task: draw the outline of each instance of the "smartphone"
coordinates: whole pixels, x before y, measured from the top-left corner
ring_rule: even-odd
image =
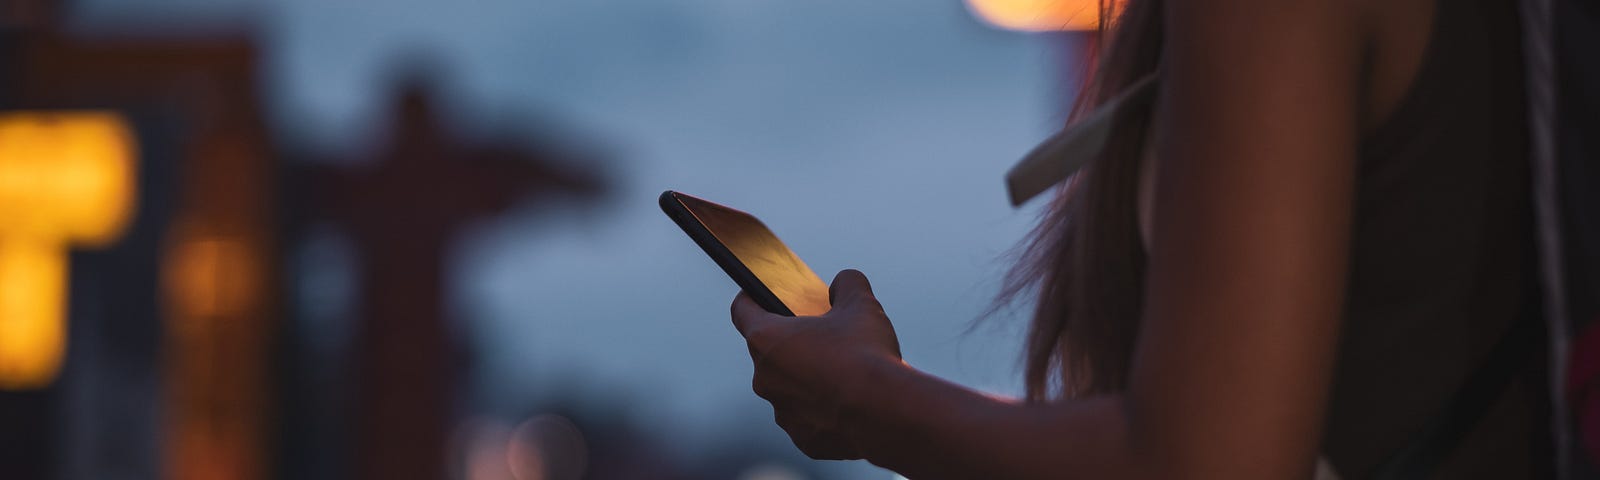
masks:
[[[669,190],[661,195],[659,201],[662,210],[732,278],[756,303],[769,312],[787,316],[815,316],[825,314],[831,307],[828,285],[819,277],[760,221],[748,213],[685,194]]]

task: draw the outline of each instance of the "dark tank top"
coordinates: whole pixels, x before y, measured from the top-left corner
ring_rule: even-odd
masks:
[[[1459,387],[1483,364],[1491,349],[1518,322],[1537,322],[1535,281],[1520,35],[1515,0],[1437,0],[1431,36],[1421,68],[1392,115],[1362,137],[1346,307],[1333,393],[1325,426],[1323,453],[1344,479],[1368,478],[1377,466],[1416,437],[1426,421],[1441,413]],[[1450,453],[1434,478],[1537,479],[1548,476],[1547,382],[1539,366],[1544,358],[1534,351],[1511,385],[1498,391],[1490,409]]]

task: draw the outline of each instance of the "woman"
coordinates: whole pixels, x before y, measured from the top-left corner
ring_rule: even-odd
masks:
[[[1367,478],[1426,436],[1429,427],[1518,322],[1534,320],[1523,117],[1520,50],[1513,0],[1129,0],[1109,32],[1111,40],[1078,111],[1097,105],[1149,73],[1160,75],[1154,110],[1123,123],[1106,150],[1063,186],[1012,280],[1012,290],[1035,294],[1038,303],[1026,350],[1027,399],[1013,400],[984,395],[918,371],[901,361],[894,330],[862,274],[846,270],[832,284],[833,310],[824,316],[794,319],[768,314],[741,294],[731,312],[755,359],[754,391],[773,404],[778,422],[809,457],[827,459],[863,458],[912,478],[1309,478],[1335,471],[1343,478]],[[1443,459],[1427,469],[1437,478],[1529,478],[1545,474],[1542,375],[1523,368],[1506,387],[1490,389],[1488,407],[1447,443]]]

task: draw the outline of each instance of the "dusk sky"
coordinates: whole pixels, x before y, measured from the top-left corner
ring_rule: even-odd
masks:
[[[434,68],[450,116],[466,130],[524,137],[564,135],[604,153],[616,181],[613,196],[590,209],[521,209],[467,231],[455,251],[453,312],[480,350],[482,390],[473,396],[473,410],[510,415],[559,387],[614,401],[652,428],[673,430],[682,455],[697,456],[712,437],[736,430],[784,442],[767,405],[749,391],[751,362],[726,313],[737,288],[655,206],[660,191],[673,188],[757,214],[825,280],[844,267],[865,271],[899,332],[903,352],[911,365],[977,388],[1005,394],[1020,393],[1020,317],[1007,314],[968,330],[992,298],[1007,264],[1004,255],[1029,229],[1037,210],[1009,208],[1001,179],[1007,167],[1062,121],[1060,81],[1067,53],[1058,39],[991,29],[973,17],[958,0],[284,0],[95,0],[79,2],[76,23],[88,27],[156,20],[162,25],[255,24],[265,35],[265,77],[275,128],[287,137],[331,156],[353,156],[381,138],[391,76],[403,62],[421,59]],[[325,233],[298,249],[305,322],[337,322],[344,285],[337,236]],[[886,479],[890,475],[859,462],[835,468],[841,478]],[[338,332],[337,325],[315,325],[319,331]]]

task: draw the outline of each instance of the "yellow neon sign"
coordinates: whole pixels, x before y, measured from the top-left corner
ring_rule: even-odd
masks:
[[[979,17],[989,23],[1000,28],[1025,31],[1064,31],[1097,29],[1100,23],[1100,0],[967,0],[968,7]],[[1119,8],[1124,0],[1113,0],[1112,5]]]
[[[90,111],[66,112],[20,111],[0,113],[0,389],[23,389],[44,387],[54,380],[65,353],[66,257],[68,246],[98,247],[107,245],[120,236],[135,206],[135,141],[124,119],[115,113]]]

